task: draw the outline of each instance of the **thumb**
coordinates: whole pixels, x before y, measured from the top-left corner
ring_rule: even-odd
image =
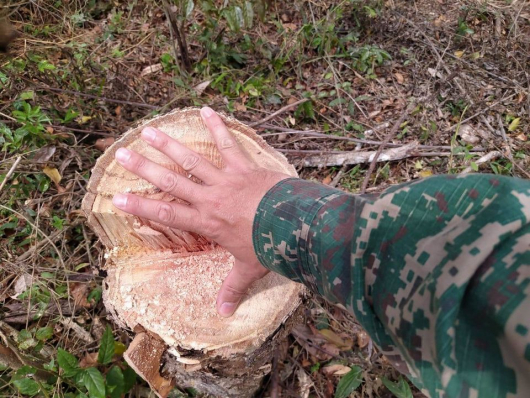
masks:
[[[234,266],[224,281],[218,294],[216,307],[219,314],[223,317],[229,317],[234,313],[243,297],[252,283],[266,275],[269,271],[259,264],[251,265],[236,260]]]

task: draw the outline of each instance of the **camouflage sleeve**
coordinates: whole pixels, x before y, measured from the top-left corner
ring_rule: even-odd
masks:
[[[261,201],[254,222],[253,236],[256,253],[263,265],[293,280],[303,283],[332,302],[339,303],[356,316],[383,353],[421,389],[430,397],[530,397],[530,182],[513,178],[478,174],[463,176],[440,176],[393,187],[377,197],[355,196],[318,184],[298,179],[287,179],[274,186]]]

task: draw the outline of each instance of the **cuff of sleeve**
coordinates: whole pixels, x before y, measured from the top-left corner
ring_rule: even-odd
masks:
[[[294,281],[303,283],[314,291],[319,292],[321,284],[320,275],[315,275],[315,268],[309,266],[311,250],[308,246],[308,235],[313,222],[321,207],[328,202],[326,198],[341,192],[320,184],[296,178],[289,178],[281,181],[271,188],[262,199],[258,207],[253,224],[253,241],[255,253],[263,266]]]

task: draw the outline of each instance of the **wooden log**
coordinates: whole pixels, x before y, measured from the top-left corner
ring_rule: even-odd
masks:
[[[159,396],[166,397],[172,386],[193,387],[200,392],[222,397],[250,397],[259,387],[263,377],[268,373],[275,346],[287,335],[293,322],[299,318],[304,290],[300,285],[272,273],[254,284],[232,318],[222,318],[216,313],[215,303],[218,289],[235,262],[232,255],[205,237],[166,226],[125,213],[115,208],[111,201],[114,193],[127,192],[169,202],[178,200],[122,168],[113,158],[119,147],[127,147],[170,169],[194,179],[164,155],[140,140],[140,131],[147,126],[155,127],[196,151],[218,167],[223,166],[221,157],[197,109],[190,108],[155,117],[130,130],[101,156],[92,172],[83,205],[89,224],[107,248],[105,269],[107,274],[104,284],[104,303],[116,323],[122,327],[138,333],[125,355],[127,362],[147,381]],[[295,176],[296,172],[283,156],[272,148],[250,128],[231,118],[223,116],[226,125],[250,158],[261,166]]]

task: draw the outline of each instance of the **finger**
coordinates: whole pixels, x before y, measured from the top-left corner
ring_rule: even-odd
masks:
[[[191,202],[193,198],[197,198],[200,194],[200,190],[201,186],[195,183],[183,176],[153,162],[141,155],[125,148],[121,148],[116,151],[115,158],[124,168],[148,181],[158,187],[162,190],[182,199]]]
[[[201,117],[211,133],[214,139],[224,161],[227,166],[245,167],[249,165],[250,162],[237,143],[234,137],[229,131],[221,118],[210,107],[205,107],[201,109]]]
[[[229,317],[234,313],[242,299],[248,290],[252,283],[266,275],[269,271],[262,267],[255,269],[253,268],[249,271],[250,266],[236,260],[236,263],[224,281],[219,292],[217,300],[217,312],[223,317]]]
[[[128,213],[163,224],[168,226],[186,231],[201,233],[200,228],[200,224],[196,222],[199,218],[198,211],[193,207],[186,205],[145,198],[132,194],[116,194],[113,198],[112,203],[119,209]]]
[[[142,130],[141,137],[156,149],[163,153],[188,172],[194,175],[207,184],[215,182],[219,180],[221,174],[220,170],[198,154],[162,132],[152,127],[147,127]]]

